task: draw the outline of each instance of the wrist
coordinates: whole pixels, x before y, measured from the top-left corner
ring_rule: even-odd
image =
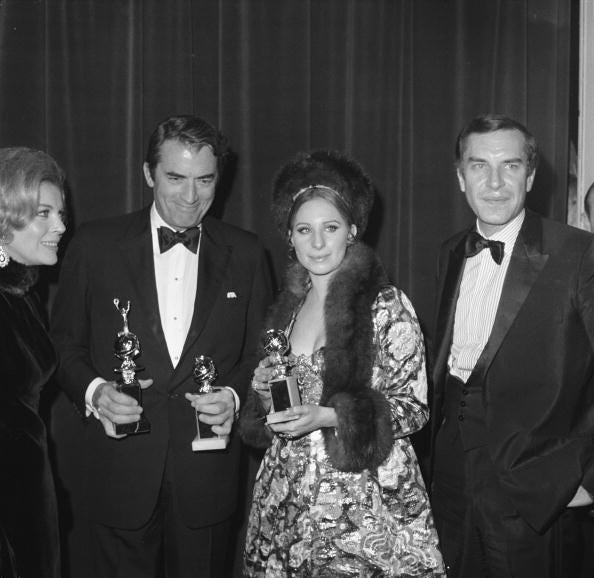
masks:
[[[324,427],[331,427],[336,428],[338,424],[337,417],[335,410],[331,407],[323,407],[322,409],[324,410],[323,419]]]

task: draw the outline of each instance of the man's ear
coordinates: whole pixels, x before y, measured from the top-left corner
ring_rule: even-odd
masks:
[[[526,192],[530,192],[530,191],[532,188],[535,176],[535,170],[533,170],[531,174],[527,177],[526,184]]]
[[[457,168],[456,171],[460,189],[464,194],[466,191],[465,181],[461,171],[460,168]]]
[[[150,172],[150,170],[147,162],[144,162],[143,167],[143,171],[146,183],[151,188],[155,187],[154,186],[154,182]]]

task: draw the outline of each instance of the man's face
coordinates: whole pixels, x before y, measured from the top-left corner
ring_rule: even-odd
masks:
[[[519,130],[500,130],[485,134],[473,133],[468,136],[462,158],[457,171],[461,191],[465,193],[469,205],[477,217],[482,230],[489,236],[503,228],[521,212],[524,207],[527,192],[532,188],[535,173],[528,174],[527,158],[525,148],[525,137]]]
[[[217,161],[209,145],[199,149],[188,146],[176,140],[165,140],[160,149],[160,159],[154,170],[152,177],[146,162],[143,168],[146,182],[153,190],[156,208],[159,214],[168,225],[177,230],[185,229],[199,224],[213,202],[217,177]]]

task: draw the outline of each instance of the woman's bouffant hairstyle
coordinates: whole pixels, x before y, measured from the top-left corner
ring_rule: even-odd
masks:
[[[276,177],[273,184],[272,212],[277,226],[282,235],[286,237],[293,218],[299,207],[312,198],[323,198],[333,203],[349,224],[357,225],[357,239],[364,233],[375,196],[375,186],[363,169],[356,161],[337,151],[318,150],[307,153],[299,153],[296,157],[281,168]]]
[[[12,240],[12,231],[24,228],[34,217],[38,209],[40,185],[44,182],[53,184],[64,194],[64,173],[52,157],[45,152],[24,147],[12,147],[10,148],[0,148],[0,242],[7,243]]]

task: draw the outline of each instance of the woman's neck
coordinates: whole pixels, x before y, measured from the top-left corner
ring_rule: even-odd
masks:
[[[312,293],[312,297],[319,301],[324,302],[327,295],[328,289],[332,276],[333,275],[328,275],[320,276],[310,275],[311,287],[310,292]]]

